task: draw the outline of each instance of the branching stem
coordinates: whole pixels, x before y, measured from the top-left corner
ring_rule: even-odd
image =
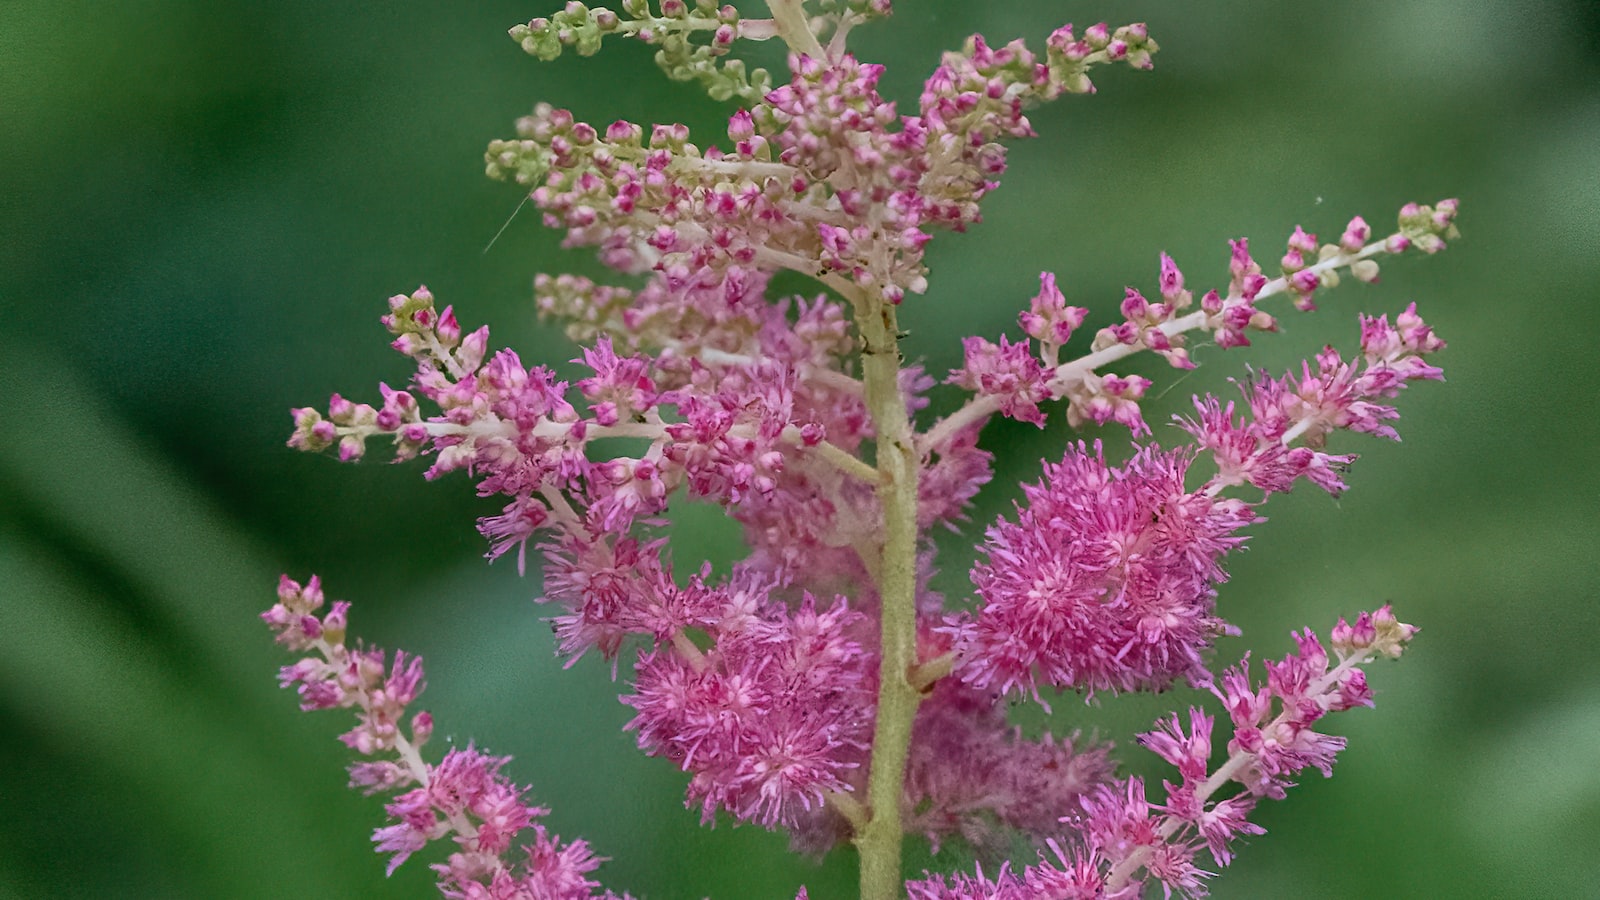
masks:
[[[956,435],[998,411],[1000,401],[993,395],[979,395],[931,428],[918,443],[924,454],[939,451]],[[1143,350],[1143,345],[1115,344],[1058,366],[1051,374],[1049,384],[1052,391],[1057,396],[1089,372]],[[1372,242],[1354,253],[1340,253],[1305,268],[1317,274],[1338,269],[1380,254],[1391,252],[1388,248],[1395,235]],[[1198,310],[1161,324],[1160,330],[1169,337],[1205,326],[1208,318],[1204,311]],[[1289,278],[1284,276],[1269,281],[1251,302],[1258,302],[1289,290]],[[1234,305],[1243,302],[1242,298],[1230,297],[1227,304]]]

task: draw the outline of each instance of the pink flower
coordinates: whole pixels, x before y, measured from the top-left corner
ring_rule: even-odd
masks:
[[[1110,779],[1114,768],[1106,747],[1075,734],[1059,739],[1047,733],[1036,739],[1028,739],[1006,721],[1005,705],[992,695],[952,680],[940,683],[919,709],[907,774],[904,807],[912,811],[905,823],[907,830],[926,834],[936,852],[942,841],[955,835],[982,851],[1004,852],[1009,842],[1008,832],[996,824],[1044,839],[1058,833],[1060,818],[1080,812],[1082,797]]]
[[[488,171],[515,181],[568,247],[590,247],[627,287],[566,275],[535,278],[535,306],[580,345],[571,382],[464,327],[425,287],[390,298],[382,321],[412,374],[374,405],[332,394],[325,410],[294,408],[290,446],[359,461],[376,438],[403,460],[430,454],[426,478],[464,471],[491,506],[478,522],[490,559],[538,550],[560,654],[572,661],[593,649],[610,662],[640,748],[684,770],[688,806],[789,832],[798,847],[818,851],[855,838],[868,875],[898,872],[897,839],[904,830],[1003,853],[1020,834],[1046,849],[1035,862],[909,882],[912,899],[1137,898],[1152,878],[1168,893],[1204,894],[1200,850],[1225,866],[1258,798],[1280,796],[1307,767],[1327,773],[1344,740],[1316,730],[1325,715],[1373,702],[1360,664],[1400,653],[1414,633],[1385,608],[1334,628],[1331,654],[1307,631],[1258,684],[1243,664],[1215,675],[1206,660],[1216,636],[1235,632],[1215,610],[1225,559],[1259,516],[1232,488],[1284,492],[1302,478],[1336,494],[1352,457],[1325,449],[1338,429],[1395,438],[1393,398],[1410,382],[1441,377],[1426,356],[1445,346],[1414,312],[1361,320],[1361,353],[1348,359],[1329,347],[1281,379],[1253,373],[1236,403],[1196,397],[1190,449],[1161,449],[1141,413],[1151,380],[1120,362],[1145,350],[1189,369],[1191,331],[1233,348],[1277,327],[1268,303],[1281,295],[1306,311],[1344,273],[1371,283],[1382,253],[1439,250],[1454,236],[1455,200],[1401,208],[1396,233],[1379,237],[1357,216],[1331,245],[1296,227],[1270,280],[1242,238],[1231,242],[1228,283],[1194,297],[1190,278],[1163,252],[1153,285],[1125,288],[1118,310],[1077,360],[1061,354],[1089,311],[1070,306],[1048,271],[1018,321],[1025,339],[965,337],[963,363],[944,380],[967,393],[925,432],[918,426],[944,398],[899,340],[927,286],[926,248],[936,233],[970,228],[1008,167],[1008,142],[1036,134],[1028,110],[1065,93],[1093,93],[1089,69],[1110,61],[1148,69],[1157,47],[1143,24],[1057,28],[1039,51],[974,35],[938,63],[912,106],[881,95],[882,67],[851,56],[845,40],[857,25],[889,13],[889,0],[773,4],[771,20],[684,0],[601,9],[576,1],[511,31],[524,50],[546,59],[626,36],[657,46],[665,68],[743,106],[703,145],[680,123],[594,125],[544,103],[488,148]],[[410,710],[425,685],[419,658],[346,643],[348,603],[325,604],[319,583],[283,581],[265,621],[297,659],[279,672],[305,709],[350,708],[351,785],[392,795],[373,841],[394,867],[435,840],[450,839],[449,857],[434,866],[444,897],[560,900],[598,895],[590,847],[551,836],[500,758],[468,746],[426,763],[432,716]],[[1140,443],[1120,465],[1080,441],[1028,487],[1013,514],[992,523],[971,574],[976,608],[962,613],[937,591],[935,524],[955,529],[994,468],[979,434],[996,413],[1043,427],[1049,400],[1064,400],[1069,427],[1121,423]],[[1211,768],[1217,717],[1197,709],[1162,717],[1138,741],[1178,770],[1159,798],[1141,778],[1117,778],[1107,745],[1075,735],[1026,737],[1006,720],[1005,695],[1165,689],[1179,682],[1213,690],[1232,725],[1225,764]],[[685,501],[714,504],[736,525],[746,553],[724,576],[708,564],[677,571],[668,552],[668,514]],[[777,39],[791,52],[778,79],[726,56],[738,38]],[[797,276],[827,294],[781,296]],[[1187,481],[1202,453],[1216,472]]]
[[[1073,331],[1082,325],[1089,312],[1086,308],[1066,306],[1064,296],[1058,287],[1053,273],[1043,272],[1040,276],[1040,290],[1031,302],[1029,311],[1019,314],[1019,323],[1027,334],[1048,348],[1058,348],[1070,341]]]
[[[1109,374],[1103,376],[1087,373],[1077,382],[1065,388],[1065,396],[1069,402],[1067,420],[1070,425],[1078,427],[1087,422],[1102,425],[1114,421],[1127,427],[1136,437],[1150,434],[1149,429],[1143,418],[1139,402],[1151,384],[1149,379],[1136,375],[1126,377]]]
[[[1037,404],[1050,398],[1043,369],[1031,352],[1027,341],[1012,345],[1003,335],[998,346],[980,337],[964,338],[966,361],[964,368],[953,371],[947,381],[982,395],[996,397],[1002,414],[1043,427],[1046,418]]]
[[[983,603],[976,617],[956,617],[949,622],[961,660],[957,674],[975,687],[1037,696],[1040,684],[1089,691],[1159,689],[1180,678],[1199,685],[1208,679],[1200,655],[1227,626],[1213,614],[1216,585],[1227,578],[1219,559],[1244,541],[1236,532],[1257,519],[1246,504],[1191,492],[1183,484],[1189,461],[1185,454],[1143,450],[1121,468],[1107,465],[1098,444],[1092,454],[1080,443],[1057,465],[1046,466],[1044,481],[1026,488],[1016,523],[1002,520],[990,529],[982,560],[971,573]]]
[[[870,728],[871,661],[852,635],[863,619],[840,601],[823,610],[808,595],[793,613],[767,600],[762,585],[746,581],[706,598],[704,615],[694,624],[712,636],[712,646],[703,652],[672,640],[666,648],[642,654],[636,667],[634,693],[622,699],[637,712],[627,729],[637,731],[640,747],[649,754],[669,757],[691,774],[689,801],[698,799],[707,822],[720,809],[766,827],[796,827],[803,815],[820,808],[827,792],[853,790],[849,780]]]

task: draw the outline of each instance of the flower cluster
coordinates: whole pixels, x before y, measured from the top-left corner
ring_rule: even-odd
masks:
[[[936,851],[943,840],[954,835],[987,855],[1003,852],[1013,829],[1041,841],[1057,834],[1061,817],[1079,810],[1086,794],[1109,780],[1115,770],[1106,745],[1089,742],[1076,733],[1059,739],[1047,733],[1036,739],[1028,739],[1006,721],[1005,707],[995,704],[989,692],[974,690],[954,679],[942,680],[919,709],[909,758],[903,806],[911,811],[906,820],[907,832],[925,834]]]
[[[860,63],[844,51],[829,52],[808,32],[783,37],[816,45],[791,57],[792,78],[728,120],[728,149],[697,147],[682,125],[657,125],[649,130],[623,120],[599,129],[545,103],[517,123],[518,139],[491,143],[487,156],[489,174],[533,187],[531,196],[551,227],[565,229],[568,246],[596,246],[604,263],[623,272],[658,271],[671,289],[720,281],[724,272],[740,269],[791,269],[815,276],[835,276],[893,302],[927,289],[922,255],[932,229],[962,230],[980,220],[979,203],[1006,166],[1001,139],[1032,136],[1024,106],[1067,93],[1093,90],[1085,72],[1093,65],[1118,61],[1147,69],[1156,46],[1140,24],[1112,31],[1098,24],[1078,38],[1069,25],[1050,35],[1042,61],[1019,41],[996,50],[975,35],[961,53],[950,53],[926,83],[917,115],[903,116],[876,89],[883,67]],[[845,14],[836,27],[847,31],[854,14]],[[534,30],[542,35],[559,26],[553,21]]]
[[[1347,363],[1331,346],[1316,355],[1316,373],[1307,362],[1298,377],[1291,373],[1280,379],[1260,376],[1243,388],[1249,413],[1236,420],[1234,405],[1209,396],[1195,399],[1197,418],[1182,422],[1200,448],[1211,453],[1219,472],[1210,480],[1213,490],[1247,483],[1265,492],[1285,492],[1302,476],[1335,496],[1347,488],[1339,474],[1355,457],[1323,451],[1329,433],[1342,429],[1398,440],[1398,434],[1386,422],[1399,418],[1396,409],[1375,400],[1394,397],[1412,380],[1442,380],[1442,371],[1421,358],[1445,346],[1416,314],[1414,303],[1391,326],[1386,317],[1362,318],[1361,359]]]
[[[1140,405],[1152,381],[1111,368],[1144,350],[1188,370],[1193,333],[1227,349],[1277,329],[1274,297],[1307,312],[1345,276],[1373,283],[1382,256],[1440,250],[1455,234],[1456,201],[1404,206],[1387,236],[1356,216],[1331,243],[1296,226],[1278,262],[1257,263],[1244,237],[1229,242],[1227,284],[1202,291],[1163,253],[1152,286],[1126,288],[1114,319],[1069,353],[1088,319],[1047,272],[1018,318],[1021,334],[965,338],[963,365],[940,378],[902,360],[898,319],[928,287],[925,248],[936,233],[972,227],[1006,167],[1006,142],[1031,136],[1030,105],[1095,89],[1087,73],[1110,62],[1148,70],[1157,47],[1142,24],[1056,29],[1037,54],[1019,41],[995,48],[976,35],[942,60],[907,113],[878,93],[881,70],[845,50],[851,29],[889,13],[888,0],[769,0],[770,20],[706,2],[626,0],[619,12],[577,3],[511,31],[530,54],[594,53],[608,35],[652,43],[667,74],[738,102],[721,145],[699,146],[682,124],[592,123],[543,104],[486,153],[489,174],[517,182],[569,247],[592,247],[620,282],[538,275],[534,303],[580,345],[573,379],[492,346],[487,327],[469,331],[424,288],[391,298],[382,322],[415,369],[402,389],[380,384],[377,406],[333,396],[325,409],[296,408],[290,446],[360,460],[373,440],[390,442],[395,459],[431,456],[428,479],[462,470],[499,509],[477,522],[491,557],[537,555],[561,653],[571,659],[593,650],[629,674],[623,696],[639,746],[688,773],[687,801],[704,815],[788,830],[796,847],[818,853],[848,840],[860,851],[863,897],[1136,896],[1147,879],[1192,895],[1204,890],[1193,856],[1202,845],[1223,865],[1256,797],[1280,796],[1297,770],[1328,767],[1341,742],[1309,730],[1320,714],[1368,700],[1358,667],[1379,654],[1396,655],[1412,632],[1384,610],[1335,631],[1335,668],[1309,634],[1258,690],[1241,669],[1213,673],[1213,642],[1237,631],[1217,608],[1225,564],[1268,497],[1305,480],[1337,495],[1354,456],[1327,448],[1339,430],[1395,438],[1393,399],[1409,382],[1441,378],[1427,357],[1445,346],[1410,306],[1397,317],[1363,317],[1357,355],[1327,348],[1281,379],[1259,374],[1242,384],[1243,403],[1197,396],[1185,446],[1157,446]],[[501,861],[511,835],[538,817],[500,773],[503,761],[467,749],[430,768],[415,753],[428,727],[398,724],[422,677],[417,661],[342,646],[344,607],[316,619],[317,590],[288,584],[269,618],[289,647],[323,652],[287,670],[309,707],[358,706],[363,720],[345,740],[362,753],[397,753],[400,760],[358,767],[360,785],[406,788],[378,842],[398,860],[430,840],[452,834],[461,849],[441,870],[449,896],[556,878],[530,896],[590,896],[592,859],[580,843],[561,849],[539,827],[530,863],[514,874]],[[1209,770],[1211,718],[1167,719],[1141,740],[1184,774],[1163,805],[1147,802],[1143,782],[1119,777],[1108,745],[1078,735],[1026,737],[1007,722],[1005,699],[1164,689],[1176,684],[1215,690],[1235,723],[1228,764]],[[1121,424],[1138,443],[1125,459],[1100,444],[1072,443],[982,542],[969,602],[934,591],[935,528],[959,529],[994,463],[978,437],[996,414],[1035,424]],[[673,505],[686,498],[715,503],[740,525],[748,554],[725,575],[676,571],[664,537]],[[1019,834],[1051,850],[1036,866],[902,883],[899,848],[907,832],[1003,855]],[[746,68],[731,54],[738,41],[771,39],[790,48],[787,80]],[[923,413],[940,382],[965,400],[937,421]],[[812,279],[813,294],[780,295],[777,275]],[[1236,797],[1211,799],[1228,780],[1244,786]]]
[[[378,852],[390,854],[389,873],[430,842],[450,837],[457,847],[445,862],[434,866],[442,896],[464,900],[520,900],[533,897],[557,900],[602,897],[621,900],[587,877],[601,862],[581,839],[564,844],[536,821],[549,811],[524,802],[524,792],[500,772],[509,758],[489,756],[471,747],[451,749],[438,764],[427,764],[419,753],[434,729],[428,712],[416,712],[406,727],[406,710],[424,688],[421,659],[397,651],[390,661],[376,648],[349,648],[345,642],[349,603],[338,601],[319,617],[325,601],[319,579],[314,576],[303,585],[284,576],[279,583],[277,602],[261,616],[291,652],[312,652],[280,670],[280,684],[298,689],[304,710],[347,708],[356,710],[359,723],[340,738],[353,750],[369,759],[350,767],[351,786],[363,788],[368,794],[401,792],[385,808],[394,823],[373,832]],[[506,861],[519,834],[533,830],[516,864]]]
[[[1418,629],[1400,622],[1386,605],[1375,612],[1360,614],[1353,625],[1340,618],[1331,635],[1337,662],[1333,667],[1319,639],[1309,630],[1294,636],[1298,651],[1267,665],[1264,685],[1251,681],[1246,660],[1224,672],[1213,691],[1226,708],[1233,727],[1226,761],[1212,769],[1213,717],[1191,706],[1187,726],[1176,713],[1158,722],[1155,730],[1139,735],[1139,743],[1177,769],[1182,783],[1164,782],[1164,802],[1150,802],[1144,781],[1138,776],[1103,784],[1082,800],[1082,810],[1062,817],[1077,834],[1069,843],[1049,842],[1051,854],[1017,873],[1004,866],[992,880],[981,873],[909,882],[911,900],[1025,900],[1029,898],[1132,898],[1142,896],[1146,880],[1159,881],[1166,894],[1204,895],[1204,880],[1213,874],[1200,868],[1195,856],[1204,848],[1217,866],[1227,866],[1234,856],[1230,845],[1240,836],[1266,833],[1247,818],[1259,798],[1282,799],[1298,773],[1313,768],[1330,778],[1335,757],[1345,746],[1344,739],[1312,730],[1326,714],[1374,704],[1362,667],[1380,657],[1398,658]],[[1239,787],[1225,799],[1212,799],[1230,783]]]
[[[1351,220],[1337,243],[1320,245],[1298,225],[1290,238],[1280,277],[1268,280],[1251,256],[1247,238],[1231,241],[1230,283],[1225,294],[1213,288],[1202,296],[1199,310],[1181,315],[1193,302],[1180,269],[1170,257],[1161,253],[1159,281],[1161,302],[1152,303],[1130,285],[1120,308],[1124,321],[1099,330],[1087,356],[1065,363],[1059,362],[1060,349],[1088,314],[1086,309],[1068,306],[1051,272],[1041,275],[1041,290],[1018,320],[1027,334],[1039,343],[1037,353],[1002,336],[998,345],[978,336],[965,339],[966,366],[950,376],[950,382],[974,391],[976,400],[931,430],[926,446],[934,451],[962,429],[995,412],[1043,426],[1040,401],[1067,399],[1069,424],[1120,422],[1139,435],[1149,433],[1137,403],[1151,383],[1141,376],[1120,377],[1095,371],[1140,350],[1154,351],[1178,368],[1194,368],[1184,345],[1187,331],[1206,330],[1221,348],[1249,346],[1248,331],[1276,331],[1277,321],[1256,304],[1280,294],[1289,294],[1298,310],[1313,311],[1312,295],[1320,288],[1338,286],[1342,270],[1367,283],[1378,280],[1378,256],[1416,249],[1437,253],[1454,234],[1458,201],[1449,198],[1432,207],[1407,203],[1399,212],[1398,230],[1380,240],[1371,240],[1371,227],[1359,216]],[[1362,347],[1368,369],[1377,368],[1390,374],[1345,389],[1365,392],[1367,396],[1393,396],[1404,381],[1440,375],[1416,359],[1445,346],[1417,316],[1413,304],[1391,329],[1386,319],[1363,320]],[[1350,415],[1352,399],[1330,399]],[[1342,366],[1335,354],[1328,365]],[[1308,252],[1318,261],[1305,264]]]
[[[1219,559],[1245,540],[1237,532],[1258,519],[1248,503],[1185,487],[1189,458],[1182,452],[1163,453],[1147,447],[1121,467],[1108,466],[1098,445],[1092,454],[1082,445],[1070,449],[1060,464],[1047,466],[1043,483],[1025,488],[1026,504],[1015,523],[1002,521],[990,529],[984,560],[973,569],[973,581],[983,605],[975,617],[960,615],[951,618],[962,679],[978,688],[1007,692],[1021,690],[1037,698],[1039,684],[1088,691],[1162,690],[1179,677],[1200,685],[1210,678],[1201,652],[1228,626],[1214,615],[1215,585],[1227,578]]]
[[[1229,626],[1214,616],[1215,586],[1227,579],[1220,559],[1245,541],[1239,530],[1259,520],[1252,503],[1220,495],[1224,489],[1248,483],[1266,493],[1287,491],[1301,477],[1336,495],[1347,488],[1339,474],[1355,457],[1323,451],[1328,433],[1340,429],[1398,438],[1387,422],[1399,413],[1373,399],[1392,397],[1411,380],[1443,377],[1421,357],[1444,347],[1411,306],[1392,327],[1385,317],[1362,318],[1362,359],[1347,364],[1331,346],[1317,355],[1315,375],[1306,363],[1300,376],[1258,377],[1245,388],[1249,412],[1243,421],[1214,397],[1195,398],[1199,418],[1182,423],[1217,464],[1214,476],[1192,489],[1186,486],[1192,451],[1163,452],[1149,444],[1120,467],[1107,466],[1101,448],[1071,447],[1060,464],[1046,466],[1042,483],[1024,488],[1025,501],[1015,523],[1003,520],[992,527],[972,576],[982,606],[977,616],[955,615],[949,624],[962,658],[961,676],[974,686],[1006,692],[1021,689],[1038,699],[1038,684],[1086,690],[1161,690],[1180,677],[1197,686],[1211,681],[1201,652]]]

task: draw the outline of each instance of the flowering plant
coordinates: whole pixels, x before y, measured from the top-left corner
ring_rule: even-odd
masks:
[[[1393,319],[1361,317],[1359,351],[1348,358],[1330,347],[1282,378],[1258,373],[1240,385],[1242,402],[1197,396],[1181,448],[1159,447],[1140,410],[1150,380],[1107,368],[1145,349],[1186,370],[1192,331],[1232,349],[1277,326],[1268,302],[1281,296],[1305,312],[1344,275],[1375,282],[1380,255],[1439,251],[1454,234],[1455,201],[1402,207],[1396,232],[1379,236],[1358,216],[1330,243],[1296,227],[1269,277],[1242,238],[1231,242],[1229,283],[1195,297],[1175,261],[1162,254],[1152,299],[1133,286],[1081,356],[1063,352],[1087,319],[1046,272],[1019,320],[1022,337],[966,338],[964,365],[938,380],[901,356],[899,314],[927,289],[924,249],[936,230],[965,230],[1005,168],[1005,141],[1033,135],[1025,109],[1064,94],[1093,93],[1090,70],[1116,62],[1147,70],[1158,48],[1143,25],[1056,29],[1038,56],[1019,41],[994,49],[975,35],[930,75],[912,115],[878,95],[880,70],[845,50],[852,29],[889,13],[889,0],[769,0],[770,19],[750,19],[708,2],[624,0],[620,12],[575,3],[510,32],[533,55],[592,54],[612,35],[651,43],[665,72],[743,106],[729,118],[726,148],[697,146],[682,125],[590,124],[543,104],[487,151],[488,173],[520,184],[569,246],[592,246],[627,286],[539,275],[536,304],[582,345],[576,384],[490,345],[487,327],[468,332],[424,289],[391,298],[383,322],[416,369],[407,390],[382,385],[379,407],[333,396],[326,410],[297,409],[291,446],[359,460],[371,438],[389,439],[399,460],[432,454],[427,478],[464,469],[504,508],[478,522],[494,556],[539,552],[562,654],[596,653],[633,669],[627,703],[640,748],[689,772],[688,801],[704,813],[786,830],[802,851],[856,846],[863,898],[1138,897],[1147,885],[1203,895],[1202,849],[1225,866],[1257,800],[1279,797],[1307,767],[1327,775],[1344,740],[1313,730],[1323,715],[1373,702],[1361,666],[1402,652],[1416,631],[1384,607],[1333,626],[1330,654],[1310,630],[1257,682],[1245,661],[1214,674],[1208,651],[1231,627],[1215,608],[1225,555],[1241,545],[1265,498],[1306,481],[1337,496],[1353,456],[1326,449],[1335,430],[1395,437],[1391,399],[1411,381],[1442,377],[1426,357],[1445,346],[1410,306]],[[552,837],[497,758],[469,746],[425,762],[432,717],[407,711],[423,685],[419,659],[345,643],[348,606],[285,577],[266,620],[300,660],[282,671],[307,708],[355,708],[353,785],[396,795],[374,839],[394,867],[432,840],[450,837],[456,850],[435,868],[445,897],[603,897],[589,846]],[[989,526],[971,575],[974,602],[949,602],[931,587],[935,528],[959,529],[994,460],[978,436],[996,414],[1043,426],[1051,404],[1063,403],[1067,423],[1125,426],[1137,442],[1121,462],[1096,442],[1070,444],[1009,515]],[[1047,700],[1045,693],[1158,691],[1181,682],[1217,695],[1233,727],[1223,758],[1212,763],[1214,718],[1197,708],[1163,718],[1137,741],[1179,770],[1153,800],[1142,778],[1120,775],[1105,744],[1079,736],[1026,738],[1006,724],[1005,699]],[[684,496],[718,503],[741,525],[749,552],[726,577],[676,572],[662,537],[670,504]],[[904,880],[900,849],[906,833],[963,840],[996,857],[1021,833],[1040,848],[1032,864]],[[790,64],[783,82],[730,56],[738,39],[784,41]],[[969,395],[958,409],[930,424],[917,421],[939,381]],[[826,289],[813,297],[768,297],[772,276],[789,270]],[[637,455],[602,456],[610,438],[631,439]],[[510,849],[523,831],[533,835],[515,862]]]

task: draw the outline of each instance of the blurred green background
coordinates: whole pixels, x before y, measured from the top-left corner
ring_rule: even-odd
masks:
[[[355,601],[353,631],[426,656],[439,737],[516,755],[511,772],[551,808],[554,830],[593,841],[608,885],[658,900],[790,897],[803,881],[818,900],[851,896],[854,861],[843,851],[818,864],[786,855],[783,838],[750,828],[699,829],[672,764],[637,754],[604,665],[562,672],[532,598],[538,575],[484,564],[472,520],[490,508],[461,476],[426,485],[417,466],[346,465],[285,450],[289,406],[321,404],[332,390],[367,400],[408,374],[377,322],[385,296],[422,283],[532,361],[568,360],[573,350],[530,314],[534,272],[596,269],[524,212],[484,251],[519,201],[516,190],[481,177],[481,148],[540,98],[592,120],[686,121],[710,144],[728,110],[658,77],[644,48],[619,43],[595,60],[532,61],[503,36],[508,26],[554,8],[555,0],[471,3],[10,2],[0,5],[0,363],[6,431],[0,459],[0,895],[20,897],[427,897],[432,883],[421,859],[386,880],[367,840],[381,805],[345,789],[342,714],[301,715],[272,679],[282,659],[257,621],[280,571],[323,574],[332,594]],[[1247,352],[1199,351],[1200,371],[1185,378],[1145,362],[1163,395],[1146,410],[1153,424],[1252,365],[1280,369],[1329,341],[1351,348],[1356,310],[1396,312],[1413,299],[1452,347],[1442,359],[1450,380],[1402,398],[1404,445],[1348,440],[1339,447],[1364,454],[1341,502],[1307,491],[1274,500],[1221,601],[1245,636],[1222,642],[1221,658],[1284,653],[1288,630],[1391,600],[1425,631],[1406,660],[1374,671],[1380,706],[1335,720],[1352,741],[1334,780],[1312,779],[1259,815],[1266,828],[1215,887],[1217,897],[1594,897],[1600,883],[1600,479],[1593,352],[1600,338],[1600,8],[1592,2],[1223,3],[902,1],[897,19],[858,32],[857,53],[889,65],[884,90],[907,104],[941,52],[974,31],[1038,43],[1059,21],[1146,21],[1162,46],[1154,73],[1104,72],[1098,94],[1041,109],[980,229],[934,242],[930,295],[906,304],[911,350],[940,373],[957,361],[959,335],[1011,330],[1043,267],[1057,271],[1071,301],[1112,315],[1124,284],[1154,285],[1157,252],[1170,251],[1199,288],[1226,281],[1226,238],[1247,234],[1268,261],[1296,222],[1330,237],[1356,212],[1383,228],[1403,201],[1461,197],[1463,238],[1441,257],[1392,262],[1375,288],[1351,283]],[[986,436],[1006,464],[974,519],[991,519],[1067,435],[999,426]],[[1056,728],[1093,727],[1121,742],[1183,696],[1058,705]],[[737,536],[716,514],[693,509],[673,548],[680,560],[735,557]],[[959,588],[971,549],[949,545],[946,588]]]

